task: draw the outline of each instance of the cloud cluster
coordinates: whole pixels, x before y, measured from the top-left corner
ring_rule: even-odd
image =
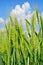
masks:
[[[12,16],[17,18],[20,19],[25,20],[23,19],[28,18],[28,15],[30,18],[31,8],[29,2],[24,2],[26,3],[22,4],[22,6],[18,5],[16,5],[14,9],[13,8],[10,14],[12,15]]]
[[[32,14],[31,11],[31,7],[29,2],[25,2],[24,5],[23,3],[21,7],[19,4],[14,7],[16,8],[12,9],[12,12],[11,10],[10,14],[12,17],[16,17],[18,20],[22,20],[22,22],[25,30],[26,26],[25,28],[25,19],[31,19]],[[0,18],[0,23],[3,23],[5,20],[2,18]],[[0,30],[4,30],[4,28],[0,28]],[[8,18],[6,21],[6,24],[8,22]]]
[[[30,20],[34,12],[34,10],[32,13],[31,7],[29,2],[24,2],[26,3],[22,4],[22,6],[18,4],[19,5],[16,5],[14,9],[11,10],[10,14],[12,17],[16,17],[18,20],[22,20],[22,22],[25,29],[25,19],[26,19]],[[0,23],[3,23],[5,21],[1,16],[0,19]],[[8,23],[8,19],[6,19],[6,23]],[[1,27],[0,31],[2,29]],[[43,17],[43,12],[42,15]]]
[[[32,17],[31,16],[31,10],[30,3],[28,2],[24,2],[26,3],[22,4],[22,6],[18,5],[17,4],[13,10],[12,8],[12,12],[11,10],[10,14],[12,17],[16,17],[16,18],[24,20],[26,18]],[[1,16],[0,18],[0,23],[5,21]]]

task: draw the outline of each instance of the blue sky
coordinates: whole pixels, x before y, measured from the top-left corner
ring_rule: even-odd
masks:
[[[10,11],[14,8],[16,8],[14,7],[18,4],[21,5],[25,2],[29,2],[32,10],[34,10],[34,9],[37,5],[39,12],[42,12],[43,10],[43,0],[0,0],[0,17],[4,18],[5,20],[9,15]]]
[[[35,8],[36,7],[37,7],[39,12],[43,13],[43,0],[0,0],[0,29],[3,28],[4,28],[4,26],[3,22],[7,19],[8,19],[8,18],[11,12],[12,16],[14,16],[15,14],[16,17],[21,18],[23,19],[27,17],[29,20],[29,17],[31,17],[31,13],[30,15],[29,12],[33,12]],[[25,28],[24,20],[23,23],[23,24]],[[38,26],[37,29],[39,29]],[[30,9],[31,9],[31,10],[30,11]],[[27,11],[27,10],[28,10],[29,11]],[[26,14],[27,13],[27,16]],[[30,18],[30,19],[31,19],[31,18]]]

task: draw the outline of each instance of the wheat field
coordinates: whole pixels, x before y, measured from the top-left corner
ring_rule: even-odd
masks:
[[[20,25],[18,22],[16,18],[12,18],[12,16],[10,16],[10,20],[6,26],[6,23],[4,23],[5,25],[6,31],[1,31],[0,34],[0,65],[43,65],[43,20],[40,13],[40,15],[38,15],[38,11],[36,9],[34,13],[35,14],[33,14],[31,19],[31,23],[26,19],[25,18],[26,24],[25,22],[26,26],[26,30],[27,34],[25,32],[23,28],[22,22],[20,20]],[[36,26],[37,22],[40,27],[39,32],[38,30],[38,34],[36,30]]]

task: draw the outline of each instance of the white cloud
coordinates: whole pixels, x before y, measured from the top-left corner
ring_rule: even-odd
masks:
[[[30,4],[27,2],[22,5],[23,10],[25,10],[25,11],[29,9],[30,9]]]
[[[29,14],[30,17],[31,9],[29,2],[24,2],[26,3],[22,4],[22,6],[18,5],[17,4],[13,10],[12,8],[11,14],[12,16],[17,18],[20,19],[24,20]]]
[[[0,18],[0,23],[3,23],[4,21],[4,20],[1,16]]]

